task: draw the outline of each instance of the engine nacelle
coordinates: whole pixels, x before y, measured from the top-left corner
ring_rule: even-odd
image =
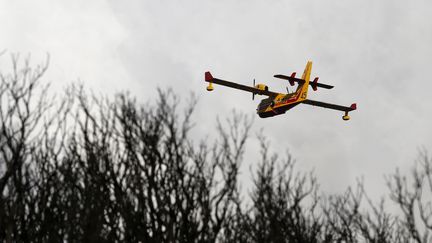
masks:
[[[316,91],[317,89],[317,85],[319,77],[316,77],[311,83],[311,84],[313,91]]]
[[[255,85],[255,88],[260,89],[258,90],[268,91],[268,86],[264,84],[259,84]]]
[[[293,80],[289,80],[290,85],[293,86],[295,85],[295,82]],[[291,75],[292,78],[295,78],[296,74],[296,72],[293,72]]]

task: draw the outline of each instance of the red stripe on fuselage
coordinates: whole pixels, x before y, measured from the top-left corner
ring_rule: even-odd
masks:
[[[279,102],[275,104],[276,109],[278,107],[284,106],[288,104],[291,104],[298,100],[301,92],[297,92],[296,96],[294,96],[282,102]]]

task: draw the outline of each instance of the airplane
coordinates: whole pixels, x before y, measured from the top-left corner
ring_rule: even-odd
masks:
[[[261,118],[265,118],[283,114],[292,108],[300,104],[304,104],[337,110],[345,112],[341,119],[346,121],[350,119],[349,112],[357,109],[356,103],[354,103],[350,106],[344,106],[313,100],[307,98],[309,85],[315,92],[318,88],[331,89],[335,86],[327,85],[329,84],[318,83],[318,76],[311,83],[310,79],[312,66],[312,62],[308,60],[305,69],[301,78],[296,78],[296,72],[293,72],[290,76],[279,74],[273,76],[280,79],[288,80],[291,86],[294,86],[296,82],[298,85],[296,91],[291,93],[279,93],[270,91],[267,85],[263,84],[255,84],[255,79],[253,82],[253,86],[248,86],[216,78],[215,79],[209,71],[205,72],[205,81],[209,83],[206,89],[209,91],[214,91],[213,83],[253,93],[252,94],[252,99],[254,100],[255,95],[264,95],[269,97],[261,100],[257,108],[257,113]]]

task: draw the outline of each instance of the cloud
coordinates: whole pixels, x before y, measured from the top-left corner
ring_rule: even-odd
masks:
[[[122,64],[119,60],[117,49],[125,37],[125,33],[113,15],[109,6],[103,1],[82,1],[66,2],[44,0],[35,2],[16,1],[2,4],[0,18],[0,28],[3,32],[0,48],[7,49],[10,53],[17,52],[24,54],[31,53],[35,63],[45,58],[45,54],[49,53],[51,57],[51,65],[48,78],[60,87],[66,83],[80,79],[91,87],[109,92],[105,87],[111,87],[111,89],[120,89],[124,84],[124,80],[129,78],[128,73],[123,70]]]
[[[45,0],[32,3],[1,3],[0,27],[3,31],[1,46],[9,50],[35,53],[51,53],[53,63],[49,72],[54,80],[71,81],[79,77],[92,87],[105,92],[128,89],[143,101],[155,96],[155,88],[171,86],[185,97],[193,90],[198,97],[196,134],[211,133],[215,118],[229,116],[232,109],[254,113],[259,99],[252,101],[250,94],[217,86],[211,94],[205,91],[203,73],[209,69],[217,77],[248,84],[255,78],[276,91],[284,91],[287,84],[271,77],[276,73],[302,72],[307,60],[314,60],[312,75],[319,76],[321,81],[337,86],[332,90],[321,90],[310,94],[312,99],[347,105],[357,101],[359,110],[352,113],[352,120],[348,123],[341,120],[342,114],[334,111],[301,105],[281,116],[267,119],[256,119],[254,131],[264,128],[272,143],[274,151],[284,151],[287,147],[297,159],[300,167],[306,169],[315,168],[324,190],[332,192],[341,191],[362,174],[376,196],[385,190],[383,176],[397,166],[407,169],[416,157],[418,146],[432,147],[431,107],[432,98],[429,94],[432,81],[428,72],[432,57],[432,21],[429,13],[432,3],[425,1],[317,1],[197,1],[86,1],[62,2]],[[248,155],[247,161],[254,161],[257,152]],[[252,140],[251,149],[257,148]]]
[[[128,5],[112,1],[112,6],[119,21],[131,33],[123,48],[124,64],[145,86],[170,85],[183,92],[187,89],[195,91],[201,100],[198,110],[199,123],[208,124],[218,116],[224,116],[233,108],[253,113],[256,103],[250,101],[250,95],[218,86],[213,93],[205,93],[202,75],[204,71],[211,70],[215,76],[247,84],[255,77],[260,82],[267,82],[272,89],[283,91],[286,84],[272,79],[272,74],[293,71],[301,72],[307,59],[314,60],[313,75],[319,75],[322,81],[336,85],[335,90],[312,93],[313,99],[344,104],[358,103],[359,110],[352,113],[352,121],[344,123],[337,112],[309,107],[299,107],[279,117],[255,120],[256,129],[263,127],[273,142],[275,152],[288,147],[305,169],[314,167],[327,191],[340,191],[362,174],[373,184],[383,185],[382,175],[399,166],[406,168],[415,158],[417,147],[423,145],[431,147],[430,109],[431,99],[426,92],[431,85],[426,72],[432,57],[430,43],[432,30],[429,18],[425,11],[431,3],[425,2],[363,1],[359,2],[323,1],[234,1],[205,2],[201,1],[171,2],[164,1],[152,2],[132,1]],[[381,193],[385,186],[378,186],[373,189]],[[148,68],[140,68],[144,62]]]

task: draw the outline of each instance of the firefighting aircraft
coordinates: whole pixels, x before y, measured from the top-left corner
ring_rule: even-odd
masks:
[[[345,112],[341,119],[345,120],[349,120],[348,112],[355,110],[357,109],[355,102],[350,106],[344,106],[307,99],[309,84],[315,92],[318,88],[331,89],[335,86],[319,83],[318,82],[318,76],[311,82],[310,81],[312,62],[308,61],[301,79],[295,77],[297,72],[292,73],[290,76],[278,74],[273,76],[280,79],[288,80],[291,86],[298,82],[298,85],[296,91],[291,93],[278,93],[269,91],[268,86],[264,84],[255,84],[255,79],[253,83],[253,87],[215,78],[214,78],[210,72],[205,72],[205,81],[209,83],[206,90],[213,91],[213,83],[229,87],[246,91],[252,93],[252,98],[253,100],[256,94],[268,96],[268,98],[262,100],[257,107],[257,112],[260,118],[265,118],[283,114],[288,110],[300,104],[304,104],[322,107],[341,111]]]

